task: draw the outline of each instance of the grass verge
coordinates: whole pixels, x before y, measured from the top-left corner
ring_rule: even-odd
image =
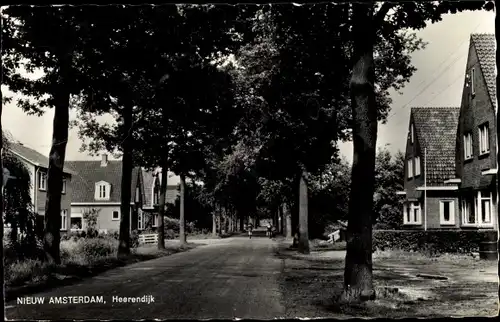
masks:
[[[423,254],[398,251],[378,252],[373,255],[374,284],[377,296],[376,300],[362,303],[341,304],[336,300],[343,290],[344,261],[345,251],[321,252],[313,249],[309,255],[299,255],[296,251],[288,249],[288,244],[279,248],[277,254],[283,261],[283,272],[278,280],[284,299],[287,318],[341,318],[364,317],[402,318],[411,317],[455,317],[478,316],[484,317],[495,316],[498,312],[498,287],[497,262],[477,260],[469,256],[463,255],[446,254],[435,257],[428,257]],[[430,276],[442,276],[447,278],[424,278]]]
[[[94,276],[114,268],[121,267],[135,263],[154,259],[193,249],[200,245],[189,243],[183,246],[167,244],[165,250],[158,250],[156,246],[142,246],[132,250],[128,256],[117,258],[117,242],[111,240],[81,239],[76,241],[61,241],[61,257],[62,263],[58,265],[45,263],[38,260],[32,260],[14,261],[6,264],[4,277],[6,300],[8,301],[18,296],[40,291],[58,286],[70,284],[75,281]]]

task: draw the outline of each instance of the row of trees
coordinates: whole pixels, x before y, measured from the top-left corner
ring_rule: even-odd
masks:
[[[345,299],[368,299],[374,297],[371,263],[371,235],[374,200],[377,122],[385,120],[390,107],[390,90],[400,90],[416,70],[411,64],[411,54],[425,45],[411,30],[425,27],[426,23],[439,21],[444,13],[484,8],[484,3],[438,1],[417,3],[360,1],[350,4],[239,6],[217,5],[179,5],[124,7],[8,7],[2,11],[3,62],[3,84],[28,98],[19,99],[16,104],[28,113],[42,113],[45,107],[53,107],[55,112],[49,163],[44,245],[47,260],[59,262],[59,217],[63,169],[69,124],[69,107],[77,108],[79,135],[89,140],[83,147],[92,153],[104,149],[122,154],[123,166],[119,257],[129,253],[130,190],[132,166],[169,169],[181,176],[180,240],[186,242],[184,227],[184,195],[186,176],[204,181],[204,198],[215,209],[233,209],[241,222],[263,202],[270,207],[285,205],[287,210],[297,209],[294,228],[298,222],[300,233],[299,251],[308,253],[308,197],[314,177],[321,177],[332,163],[339,164],[337,141],[353,139],[354,151],[348,212],[349,221],[345,279]],[[163,171],[160,201],[165,201],[167,171]],[[41,70],[44,75],[37,79],[25,76],[20,68],[30,72]],[[116,122],[112,125],[100,122],[98,116],[113,115]],[[159,228],[159,247],[163,247],[163,227]],[[375,203],[386,197],[379,193]],[[162,218],[166,207],[160,206]]]

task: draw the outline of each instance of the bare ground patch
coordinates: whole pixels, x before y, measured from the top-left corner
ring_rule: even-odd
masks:
[[[283,273],[280,279],[280,286],[284,295],[287,318],[304,317],[314,318],[323,317],[339,318],[360,317],[381,317],[394,318],[417,317],[461,317],[476,316],[487,317],[496,316],[498,312],[498,285],[497,262],[481,261],[462,256],[448,255],[432,258],[417,254],[402,253],[396,254],[374,254],[374,281],[378,297],[375,301],[348,306],[335,304],[334,298],[341,293],[342,288],[345,251],[312,251],[310,255],[302,255],[283,246],[279,248],[277,255],[283,260]],[[417,274],[430,274],[430,278],[417,277]],[[447,277],[442,279],[436,277]]]

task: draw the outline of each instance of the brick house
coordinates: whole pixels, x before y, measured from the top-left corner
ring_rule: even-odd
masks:
[[[66,164],[77,173],[73,179],[73,185],[71,207],[71,220],[72,230],[77,231],[86,229],[83,217],[83,213],[88,210],[93,208],[99,210],[97,228],[99,231],[108,232],[119,231],[121,215],[121,193],[122,161],[108,160],[107,154],[103,154],[101,161],[67,161]],[[130,208],[131,219],[130,224],[130,231],[137,229],[140,203],[142,201],[140,196],[136,196],[137,188],[140,187],[139,181],[140,167],[134,167],[132,174],[132,178]]]
[[[458,186],[453,180],[455,176],[455,152],[456,132],[460,109],[456,107],[412,107],[409,124],[409,133],[407,141],[405,157],[405,169],[404,192],[400,193],[405,195],[403,214],[404,218],[403,223],[409,229],[452,229],[458,227]]]
[[[45,209],[47,186],[47,175],[49,160],[46,156],[20,143],[13,142],[9,144],[9,151],[18,158],[25,165],[29,172],[30,176],[30,180],[32,184],[30,193],[39,224],[43,224],[43,217],[45,214]],[[72,169],[65,165],[63,169],[63,184],[61,198],[61,232],[67,232],[70,228],[71,199],[73,191],[73,179],[76,174]]]
[[[460,181],[459,188],[461,227],[467,229],[498,229],[497,217],[498,211],[498,195],[497,188],[498,182],[496,121],[497,105],[495,69],[496,67],[495,38],[494,34],[471,34],[470,43],[460,111],[456,145],[456,165],[457,181]]]

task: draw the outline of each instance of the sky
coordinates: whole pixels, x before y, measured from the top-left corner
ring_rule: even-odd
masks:
[[[418,36],[428,43],[425,49],[412,54],[412,63],[417,69],[410,81],[403,90],[402,95],[396,93],[392,95],[393,103],[387,124],[379,125],[377,147],[385,146],[392,152],[405,149],[410,108],[414,106],[459,106],[460,104],[470,37],[470,33],[494,33],[494,12],[477,12],[467,12],[444,16],[442,21],[435,24],[430,24],[424,29],[417,32]],[[4,129],[10,132],[15,139],[45,155],[49,154],[52,132],[53,110],[49,109],[40,117],[27,115],[13,103],[4,105],[2,119]],[[77,129],[70,129],[66,155],[66,160],[92,160],[101,157],[93,157],[84,152],[79,151],[82,141],[78,138]],[[340,145],[341,152],[347,160],[352,161],[353,151],[352,142],[347,142]],[[70,119],[76,118],[76,111],[71,111]]]

